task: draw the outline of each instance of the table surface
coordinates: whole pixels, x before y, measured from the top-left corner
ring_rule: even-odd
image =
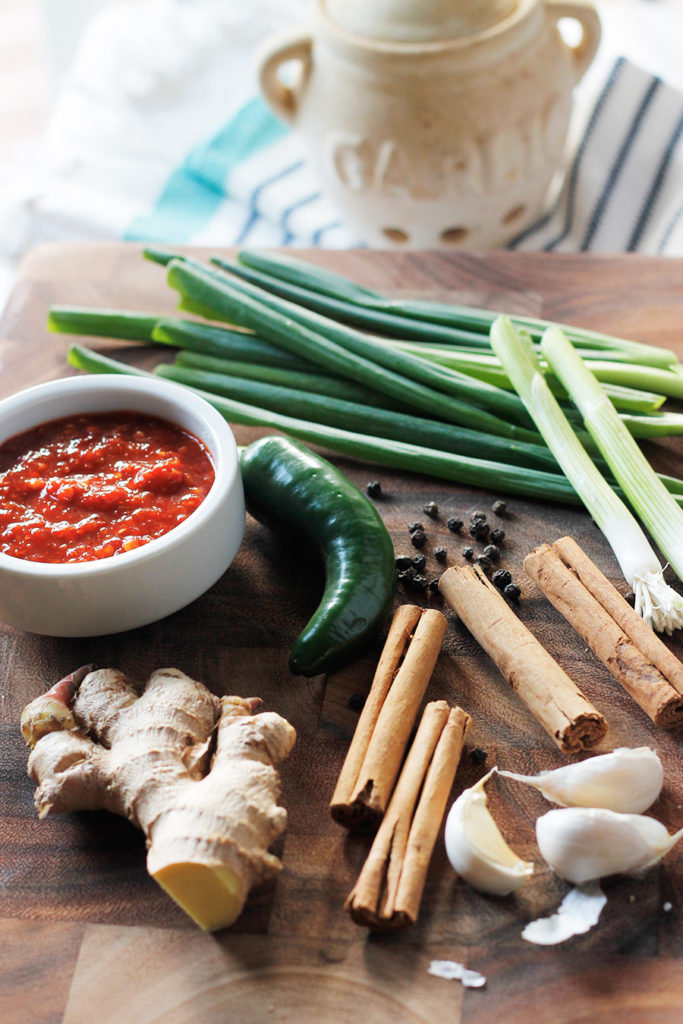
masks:
[[[535,790],[493,779],[488,798],[503,833],[522,857],[536,861],[536,873],[513,898],[488,898],[453,878],[440,838],[432,858],[419,923],[398,935],[372,936],[352,923],[341,907],[370,846],[368,836],[348,834],[330,820],[327,807],[356,719],[348,697],[368,690],[379,647],[342,672],[308,680],[289,676],[287,652],[321,594],[321,569],[313,555],[285,551],[273,534],[249,518],[243,546],[225,576],[194,604],[161,622],[121,635],[76,641],[32,636],[0,625],[0,1019],[7,1022],[212,1021],[347,1021],[454,1022],[583,1021],[672,1022],[680,1020],[682,847],[642,878],[614,877],[603,884],[609,898],[597,928],[558,947],[533,947],[520,937],[525,922],[554,911],[568,888],[539,860],[533,823],[549,806]],[[253,894],[233,928],[212,936],[200,934],[146,874],[143,836],[125,821],[100,812],[37,821],[18,722],[24,703],[73,668],[89,661],[116,666],[142,681],[157,667],[176,665],[221,693],[257,694],[295,725],[299,740],[281,772],[289,829],[275,847],[284,867],[276,883]],[[683,357],[680,287],[683,260],[526,254],[361,253],[309,253],[310,258],[386,292],[436,296],[561,320],[672,347]],[[69,372],[64,359],[70,339],[45,332],[46,307],[52,302],[172,312],[175,303],[160,268],[142,260],[137,246],[109,245],[45,246],[27,259],[3,317],[0,350],[0,394]],[[570,533],[624,593],[614,556],[586,513],[556,504],[512,499],[503,562],[523,588],[518,613],[606,717],[611,729],[601,750],[649,744],[659,752],[665,767],[665,790],[650,812],[672,830],[683,825],[680,735],[657,730],[523,574],[522,557],[536,545]],[[494,765],[526,773],[567,763],[462,626],[450,618],[447,638],[425,699],[445,698],[470,712],[474,723],[455,782],[453,797]],[[433,547],[445,543],[451,564],[462,564],[461,542],[444,527],[449,514],[465,518],[502,495],[332,458],[358,486],[379,477],[385,493],[378,506],[399,554],[411,552],[406,526],[432,498],[440,507],[440,519],[428,523],[427,563],[436,571]],[[458,959],[487,976],[487,987],[474,991],[427,975],[432,958]],[[681,474],[681,442],[648,447],[657,467]],[[160,356],[117,342],[120,357],[147,366]],[[250,441],[260,431],[235,428],[239,441]],[[485,765],[472,756],[475,747],[486,752]],[[416,599],[399,591],[397,603]],[[680,657],[680,640],[669,641]]]

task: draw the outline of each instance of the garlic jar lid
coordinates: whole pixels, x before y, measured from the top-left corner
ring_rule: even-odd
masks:
[[[470,36],[492,27],[509,16],[517,6],[518,0],[320,0],[328,18],[335,26],[349,34],[379,41],[403,43],[433,42]]]

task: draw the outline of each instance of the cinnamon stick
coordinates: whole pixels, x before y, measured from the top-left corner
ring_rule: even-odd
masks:
[[[446,701],[435,701],[427,705],[389,805],[356,884],[345,902],[345,908],[356,923],[378,930],[392,930],[408,926],[417,920],[429,863],[470,724],[470,716],[458,707],[450,709]]]
[[[380,817],[386,810],[416,716],[439,654],[447,625],[445,617],[438,611],[404,604],[396,612],[364,707],[331,801],[330,810],[335,821],[349,827]]]
[[[611,673],[657,725],[666,728],[676,727],[683,722],[683,666],[593,563],[571,537],[564,537],[552,545],[544,544],[528,555],[524,562],[525,569],[556,609],[569,621]]]
[[[592,748],[603,739],[607,731],[606,719],[593,706],[569,677],[521,621],[499,593],[478,568],[452,567],[440,577],[439,589],[458,616],[495,663],[508,682],[543,727],[563,751],[573,753]]]

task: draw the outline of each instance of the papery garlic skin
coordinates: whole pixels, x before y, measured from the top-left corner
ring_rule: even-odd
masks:
[[[597,924],[601,913],[607,901],[607,897],[602,890],[598,881],[594,880],[582,886],[572,888],[565,896],[556,912],[548,917],[538,919],[527,924],[520,936],[527,941],[543,946],[556,945],[577,935],[584,934]]]
[[[567,881],[580,885],[588,881],[620,873],[635,873],[649,868],[664,856],[683,835],[683,829],[671,836],[661,823],[652,818],[631,814],[624,814],[605,809],[577,807],[553,810],[537,819],[536,834],[541,855],[556,873]]]
[[[487,799],[483,787],[495,769],[493,769],[476,784],[463,792],[450,809],[445,828],[445,842],[448,858],[456,873],[476,889],[495,895],[507,895],[516,890],[534,870],[534,865],[519,858],[506,843],[487,807]]]
[[[607,754],[594,756],[532,777],[501,770],[498,774],[535,787],[550,801],[566,807],[602,808],[622,813],[640,814],[653,804],[659,795],[663,784],[663,766],[656,752],[649,747],[619,748]]]

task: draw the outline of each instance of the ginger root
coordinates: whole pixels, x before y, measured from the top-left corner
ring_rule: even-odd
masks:
[[[273,712],[255,713],[259,698],[216,697],[202,684],[173,668],[155,671],[140,694],[119,670],[105,669],[87,673],[74,684],[75,673],[27,706],[22,717],[22,732],[33,749],[28,762],[29,776],[38,783],[35,800],[39,816],[68,811],[105,809],[124,816],[143,830],[147,841],[147,867],[150,874],[202,929],[213,931],[229,925],[240,915],[251,887],[275,875],[282,865],[267,849],[286,826],[287,812],[277,804],[281,786],[275,766],[288,755],[295,741],[295,730],[285,719]]]
[[[76,730],[77,726],[69,706],[78,685],[93,666],[83,666],[60,680],[48,691],[35,699],[24,709],[21,719],[22,736],[32,748],[41,737],[51,731],[68,730]]]

